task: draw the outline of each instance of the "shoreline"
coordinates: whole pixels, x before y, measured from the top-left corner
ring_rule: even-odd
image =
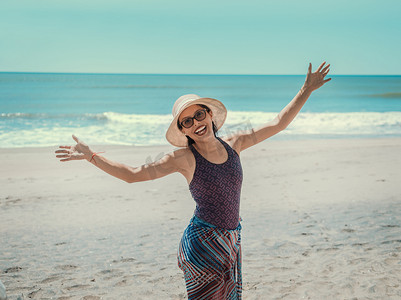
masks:
[[[268,293],[273,298],[295,299],[306,298],[352,298],[395,299],[401,295],[401,243],[399,239],[401,232],[401,189],[399,185],[401,158],[401,138],[379,138],[375,139],[284,140],[268,140],[240,153],[244,176],[241,199],[244,299],[259,299]],[[85,161],[59,162],[54,153],[57,147],[33,148],[0,148],[1,175],[0,210],[0,232],[2,248],[0,255],[0,279],[6,287],[9,299],[16,299],[19,294],[36,299],[116,299],[185,299],[185,285],[182,273],[177,267],[176,254],[181,236],[191,217],[195,206],[184,177],[177,173],[152,181],[128,184],[105,173]],[[113,160],[136,166],[172,150],[172,146],[105,146],[91,146],[96,151],[106,151],[105,156]]]
[[[269,142],[303,142],[307,143],[308,142],[319,141],[323,143],[327,141],[336,141],[363,140],[367,141],[372,140],[378,140],[401,139],[401,135],[390,134],[360,135],[327,135],[329,134],[321,135],[287,135],[282,133],[275,136],[269,138]],[[93,148],[100,148],[105,147],[113,149],[116,148],[161,148],[170,147],[171,151],[179,148],[173,146],[166,141],[166,144],[143,145],[139,144],[135,145],[135,144],[130,145],[120,144],[92,144],[88,145]],[[70,143],[60,144],[33,146],[0,147],[0,151],[14,150],[21,149],[19,150],[28,149],[34,150],[37,149],[50,149],[57,148],[61,145],[72,145],[73,141],[70,135],[66,140],[71,140]],[[218,135],[218,137],[227,136],[225,135]]]

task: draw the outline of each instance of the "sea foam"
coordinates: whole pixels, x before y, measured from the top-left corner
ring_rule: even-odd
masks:
[[[126,114],[111,112],[98,114],[66,115],[24,114],[0,114],[0,144],[2,148],[17,147],[53,146],[72,142],[70,138],[71,134],[77,135],[89,144],[108,144],[146,146],[151,145],[164,145],[168,143],[165,137],[165,133],[172,119],[171,114]],[[315,138],[401,136],[401,112],[360,112],[338,113],[316,113],[300,112],[288,128],[279,134],[277,138],[288,139]],[[218,136],[226,136],[257,129],[271,121],[277,116],[277,112],[251,112],[229,111],[224,125],[219,131]]]

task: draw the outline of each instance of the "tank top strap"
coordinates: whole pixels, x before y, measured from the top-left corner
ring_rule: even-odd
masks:
[[[232,152],[233,150],[226,142],[219,137],[216,137],[223,145],[227,151],[228,154],[228,158],[230,158],[230,156],[231,156],[233,152]]]
[[[194,155],[195,159],[198,160],[199,158],[203,158],[201,156],[192,144],[190,146],[189,144],[189,149],[191,150]]]

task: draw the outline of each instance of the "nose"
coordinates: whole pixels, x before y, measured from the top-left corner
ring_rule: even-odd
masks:
[[[198,127],[198,126],[200,122],[201,121],[199,121],[195,119],[193,119],[194,124],[193,125],[194,127]]]
[[[198,128],[200,124],[199,125],[200,122],[198,120],[194,119],[194,123],[192,127],[192,132],[195,132]]]

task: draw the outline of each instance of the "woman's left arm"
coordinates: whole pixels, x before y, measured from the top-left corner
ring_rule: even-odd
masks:
[[[233,137],[238,145],[236,148],[242,151],[272,136],[285,129],[290,124],[301,109],[313,91],[316,90],[322,86],[327,82],[331,80],[331,78],[325,79],[324,78],[328,73],[330,64],[324,67],[326,62],[323,62],[316,71],[312,73],[312,66],[310,62],[309,66],[307,76],[304,84],[298,93],[286,107],[277,115],[275,119],[257,128],[253,129],[249,132],[239,134]]]

